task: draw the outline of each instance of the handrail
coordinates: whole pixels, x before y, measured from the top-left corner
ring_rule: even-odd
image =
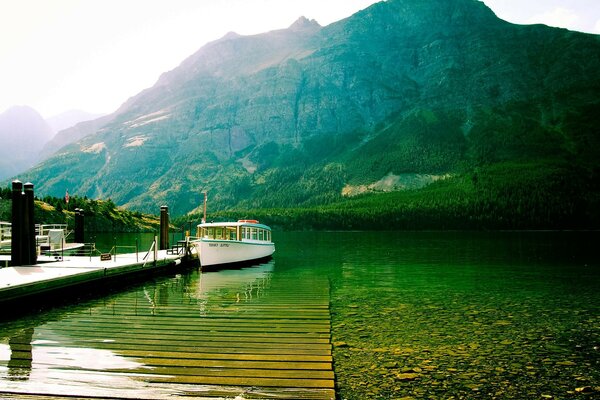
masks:
[[[4,238],[7,238],[12,237],[12,227],[11,223],[5,222],[0,221],[0,240],[4,240]]]
[[[152,252],[156,244],[156,240],[153,240],[152,245],[151,244],[150,248],[147,253],[143,258],[145,261],[143,265],[143,267],[145,267],[147,263],[148,260],[146,260],[150,254],[150,252]],[[155,259],[154,261],[156,261]]]
[[[136,255],[137,253],[137,248],[138,247],[134,246],[115,245],[110,249],[109,253],[114,255],[113,260],[116,262],[118,251],[120,249],[132,249],[136,250]]]
[[[55,229],[59,229],[65,231],[66,233],[68,228],[67,224],[36,224],[35,228],[36,230],[36,234],[42,236],[46,235],[48,230]]]

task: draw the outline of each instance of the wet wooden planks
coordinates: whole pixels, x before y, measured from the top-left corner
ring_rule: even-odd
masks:
[[[222,397],[296,399],[335,399],[330,336],[329,293],[327,281],[293,282],[294,293],[289,293],[290,282],[272,281],[253,282],[250,296],[247,285],[237,291],[235,287],[190,299],[170,295],[162,288],[162,296],[141,291],[70,314],[59,321],[51,322],[37,328],[29,344],[27,338],[15,338],[11,341],[12,369],[32,376],[41,371],[46,377],[35,385],[39,394],[72,395],[90,398],[105,396],[117,398],[167,398],[194,396],[208,398]],[[13,392],[25,396],[32,393],[25,385],[12,385]],[[57,388],[58,383],[69,386],[71,393],[61,393]]]

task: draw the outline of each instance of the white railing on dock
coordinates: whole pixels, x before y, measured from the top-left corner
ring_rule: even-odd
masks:
[[[11,223],[5,222],[0,222],[0,249],[10,249],[12,236],[11,233],[12,232],[11,227]]]
[[[68,237],[72,231],[68,231],[68,227],[67,224],[36,224],[36,235],[41,236],[46,236],[48,235],[50,230],[61,230],[65,233],[65,237]]]
[[[129,246],[117,245],[113,246],[109,252],[109,253],[113,255],[113,259],[116,263],[117,256],[124,257],[131,257],[135,256],[136,260],[137,263],[138,261],[138,247],[136,243],[136,246]],[[132,250],[134,251],[129,253],[125,252],[119,252],[119,249],[124,250]]]
[[[143,258],[145,260],[143,266],[144,268],[149,260],[150,262],[149,256],[151,252],[153,255],[153,262],[157,261],[158,257],[157,238],[157,236],[154,236],[154,239],[147,253]]]
[[[73,256],[87,256],[85,257],[99,256],[101,253],[96,247],[95,243],[84,243],[77,247],[70,247],[68,243],[63,240],[60,246],[52,248],[48,248],[38,247],[40,251],[38,254],[53,257],[58,257],[63,258],[65,254]]]

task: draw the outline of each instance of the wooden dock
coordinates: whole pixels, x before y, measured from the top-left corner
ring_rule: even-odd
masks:
[[[52,296],[57,290],[74,289],[82,285],[92,285],[101,286],[116,278],[124,278],[139,275],[156,273],[167,268],[179,266],[184,256],[165,250],[153,252],[121,254],[106,261],[102,261],[100,256],[89,256],[39,257],[40,262],[35,265],[0,268],[0,306],[9,303],[20,305],[32,298]]]
[[[272,274],[272,263],[242,270],[196,274],[187,280],[181,277],[171,279],[156,287],[145,287],[90,304],[30,329],[16,328],[4,341],[11,350],[9,359],[0,360],[0,396],[18,399],[43,398],[66,398],[171,399],[180,397],[254,399],[335,399],[330,336],[329,287],[326,279],[293,282],[295,290],[291,293],[285,276]]]

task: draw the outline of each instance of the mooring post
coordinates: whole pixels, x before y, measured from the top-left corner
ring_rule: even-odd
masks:
[[[75,235],[74,239],[76,243],[84,243],[84,210],[76,207],[75,212]]]
[[[24,222],[23,238],[22,247],[23,251],[22,262],[25,265],[33,265],[37,263],[36,238],[34,215],[34,185],[29,182],[24,184],[24,196],[23,200],[24,208],[23,212]]]
[[[11,266],[18,266],[22,265],[22,235],[23,217],[22,196],[23,184],[18,180],[12,181],[12,206],[11,229]]]
[[[168,235],[169,231],[169,221],[168,206],[161,206],[160,211],[160,250],[168,249],[169,245],[169,239]]]

